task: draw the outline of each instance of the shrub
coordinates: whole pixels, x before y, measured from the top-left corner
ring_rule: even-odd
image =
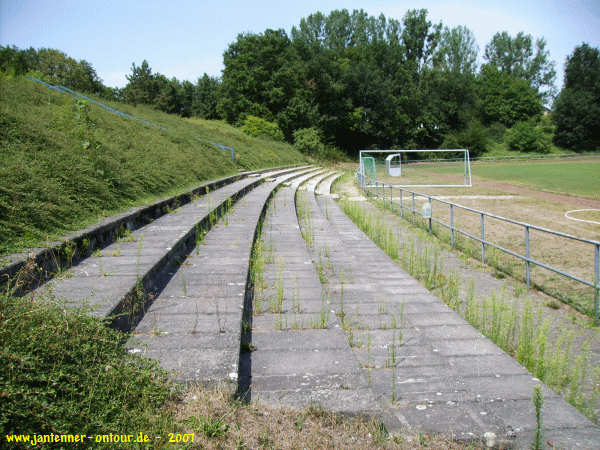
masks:
[[[306,154],[315,155],[322,153],[324,149],[324,144],[322,143],[320,131],[315,128],[302,128],[294,131],[293,135],[294,139],[294,147],[299,151]]]
[[[266,137],[278,141],[283,141],[284,137],[282,132],[277,124],[273,122],[270,122],[260,117],[248,115],[243,122],[242,130],[247,134],[254,137]]]
[[[524,152],[547,153],[550,149],[550,139],[543,129],[537,126],[534,121],[528,121],[517,122],[507,133],[507,143],[511,149]]]
[[[479,121],[473,120],[469,124],[465,130],[457,133],[450,133],[446,135],[440,148],[452,149],[463,148],[468,149],[471,157],[475,157],[485,152],[488,141],[488,135],[486,129]]]
[[[157,362],[129,353],[122,343],[126,336],[109,328],[100,320],[76,311],[72,312],[65,311],[62,305],[50,301],[0,296],[0,384],[2,388],[2,407],[0,411],[0,435],[16,433],[23,434],[47,434],[51,432],[66,434],[100,434],[109,432],[129,433],[133,430],[173,431],[159,427],[172,428],[171,412],[164,409],[174,393],[165,372],[159,367]]]
[[[499,144],[503,143],[507,129],[503,123],[499,122],[494,122],[489,125],[488,129],[488,133],[491,139],[495,142]]]

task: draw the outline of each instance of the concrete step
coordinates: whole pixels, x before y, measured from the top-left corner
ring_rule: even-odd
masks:
[[[194,382],[209,383],[229,380],[235,382],[239,379],[240,344],[245,323],[245,304],[251,300],[248,294],[250,256],[258,223],[265,210],[265,205],[274,190],[283,183],[311,170],[274,174],[265,182],[243,197],[207,234],[172,275],[165,287],[149,307],[147,312],[136,328],[126,347],[132,351],[158,360],[165,369],[173,371],[176,379],[183,382]],[[226,258],[226,264],[217,264],[221,258]]]
[[[297,169],[284,169],[238,180],[202,196],[138,229],[104,248],[101,252],[85,259],[79,264],[37,289],[32,295],[50,295],[63,301],[67,307],[84,308],[95,316],[107,319],[113,327],[123,330],[129,330],[142,317],[147,304],[162,288],[172,273],[206,230],[210,228],[224,210],[273,175],[289,173]]]
[[[8,263],[0,268],[0,287],[4,290],[9,289],[13,295],[23,295],[37,288],[56,275],[89,256],[97,249],[101,249],[114,242],[124,230],[132,231],[137,229],[202,195],[247,177],[259,177],[262,173],[285,169],[285,167],[246,172],[206,182],[184,193],[164,198],[145,206],[132,208],[122,213],[106,218],[91,226],[67,235],[61,241],[49,243],[47,247],[34,249],[24,253],[8,255]]]
[[[373,393],[367,386],[367,382],[343,332],[338,318],[330,312],[326,289],[320,282],[315,264],[300,233],[295,207],[295,196],[298,186],[312,186],[331,176],[328,171],[313,177],[299,177],[291,186],[280,189],[274,197],[263,226],[262,238],[269,251],[270,262],[266,262],[261,280],[265,286],[257,286],[255,292],[252,337],[253,350],[249,357],[251,371],[250,398],[264,403],[301,409],[315,404],[330,410],[346,413],[380,413]],[[281,310],[269,309],[269,303],[279,295]],[[261,300],[265,306],[262,311],[257,311],[257,305]]]
[[[536,424],[532,396],[533,386],[542,385],[544,393],[543,424],[544,437],[558,448],[596,448],[600,440],[600,429],[538,380],[511,357],[476,330],[406,273],[366,236],[341,210],[333,199],[326,195],[318,196],[310,191],[301,194],[310,206],[313,235],[313,259],[327,252],[327,282],[332,288],[330,298],[332,309],[343,318],[346,335],[381,408],[387,412],[389,431],[395,431],[407,426],[422,431],[444,433],[452,437],[465,440],[482,439],[486,432],[497,434],[498,441],[521,448],[531,445]]]

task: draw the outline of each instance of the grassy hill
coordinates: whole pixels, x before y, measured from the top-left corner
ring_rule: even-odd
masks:
[[[304,162],[305,157],[291,146],[283,143],[249,137],[240,130],[220,122],[188,119],[162,113],[144,105],[108,104],[114,108],[162,126],[162,129],[113,114],[91,103],[77,100],[20,77],[15,78],[0,74],[0,151],[2,162],[0,168],[0,255],[20,251],[28,247],[43,246],[45,241],[58,239],[66,233],[93,224],[101,218],[160,197],[180,192],[201,182],[235,173],[240,169],[256,169]],[[197,138],[234,147],[237,160],[232,164],[229,152],[224,153],[207,143],[199,142]]]

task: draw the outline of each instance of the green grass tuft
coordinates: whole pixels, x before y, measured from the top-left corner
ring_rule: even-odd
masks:
[[[131,433],[148,430],[167,433],[174,431],[171,414],[163,409],[165,404],[176,397],[177,392],[157,363],[130,353],[122,345],[125,335],[109,328],[101,321],[78,311],[67,312],[56,302],[0,296],[0,303],[0,378],[2,405],[0,412],[0,435],[13,434],[80,434]]]

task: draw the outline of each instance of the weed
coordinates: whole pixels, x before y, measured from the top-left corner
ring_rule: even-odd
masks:
[[[76,244],[72,241],[68,241],[64,243],[63,250],[62,250],[66,260],[69,267],[72,266],[73,259],[75,254],[76,246]]]
[[[548,308],[556,310],[560,309],[560,303],[555,300],[550,300],[545,303],[545,304]]]
[[[208,417],[202,417],[198,419],[198,427],[205,436],[209,438],[218,438],[226,436],[226,435],[229,430],[229,426],[220,419],[215,419]]]
[[[125,227],[121,227],[119,230],[118,235],[117,242],[135,242],[136,240],[135,236],[133,235],[129,229]]]
[[[172,432],[174,428],[171,409],[164,407],[176,392],[167,375],[156,362],[130,353],[122,344],[125,335],[106,326],[105,321],[88,316],[85,311],[68,311],[59,303],[52,301],[32,301],[27,298],[0,297],[0,341],[9,344],[3,348],[3,357],[14,363],[0,365],[0,377],[3,381],[3,391],[7,393],[2,402],[3,433],[37,433],[43,429],[73,429],[86,434],[103,434],[107,429],[118,430],[135,429],[140,426],[157,434]],[[52,405],[51,410],[41,405]]]
[[[535,385],[533,392],[533,403],[535,408],[536,418],[536,426],[535,439],[533,447],[536,450],[540,450],[543,448],[542,427],[542,415],[541,413],[544,401],[542,390],[540,385]]]
[[[121,249],[120,245],[117,245],[116,249],[112,252],[111,256],[116,257],[120,256],[121,254]]]
[[[181,280],[183,293],[184,297],[187,297],[188,295],[187,287],[187,283],[185,279],[184,272],[182,271],[180,271],[180,278]]]

